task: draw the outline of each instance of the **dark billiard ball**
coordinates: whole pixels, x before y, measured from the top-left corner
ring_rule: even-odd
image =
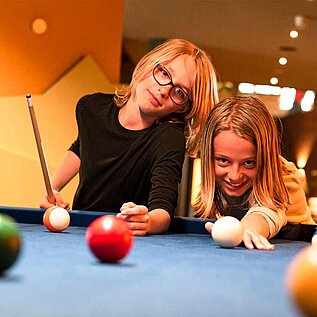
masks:
[[[19,230],[17,224],[14,219],[9,216],[4,214],[0,214],[0,275],[2,273],[13,265],[18,257],[20,251],[21,243],[20,235]]]
[[[105,262],[117,262],[124,258],[128,254],[132,247],[133,243],[133,236],[126,222],[123,220],[111,215],[105,215],[107,216],[102,216],[94,220],[89,226],[86,231],[85,237],[89,247],[92,252],[100,261]]]
[[[296,255],[288,267],[285,278],[287,291],[290,296],[295,303],[304,314],[306,316],[310,317],[317,316],[317,250],[317,246],[307,246]]]

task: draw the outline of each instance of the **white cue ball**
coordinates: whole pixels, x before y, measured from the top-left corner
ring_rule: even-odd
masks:
[[[242,242],[243,238],[243,230],[241,222],[237,219],[228,215],[217,220],[214,224],[212,228],[211,235],[215,243],[220,246],[226,248],[232,248],[238,246]]]
[[[68,227],[70,223],[70,216],[67,210],[64,209],[56,206],[55,206],[48,208],[45,212],[43,218],[43,222],[46,227],[49,231],[56,232],[61,232],[65,230]]]

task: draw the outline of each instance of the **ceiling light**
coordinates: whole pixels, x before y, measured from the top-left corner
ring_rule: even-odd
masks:
[[[307,25],[308,27],[309,22],[308,18],[302,15],[296,15],[294,18],[294,25],[297,29],[302,30],[306,29]]]
[[[255,88],[254,84],[250,83],[240,83],[238,87],[239,92],[247,94],[253,94],[255,92]]]
[[[276,95],[276,96],[280,95],[281,91],[281,88],[277,86],[265,85],[255,85],[255,92],[256,94],[267,95]]]
[[[36,34],[40,35],[45,33],[47,29],[47,22],[42,18],[35,18],[37,19],[33,20],[31,27],[32,27],[32,31]]]
[[[305,93],[300,105],[302,110],[303,111],[308,112],[306,111],[311,111],[313,107],[315,98],[315,94],[314,91],[310,90],[307,90]]]
[[[290,37],[293,38],[297,38],[298,36],[298,32],[296,30],[292,30],[291,32],[290,30]]]
[[[278,83],[278,79],[276,77],[272,77],[270,80],[270,82],[272,85],[276,85]]]
[[[293,106],[295,98],[296,93],[296,89],[287,87],[283,87],[281,90],[279,106],[281,110],[289,110],[293,108]]]
[[[288,61],[287,60],[285,57],[281,57],[279,60],[279,64],[282,65],[286,65]]]

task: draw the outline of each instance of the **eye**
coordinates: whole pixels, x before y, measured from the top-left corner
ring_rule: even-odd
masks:
[[[176,94],[179,98],[185,99],[186,98],[186,94],[185,93],[180,87],[176,86],[175,87],[174,89]]]
[[[168,72],[164,69],[161,70],[163,71],[161,71],[163,76],[169,77],[169,76]]]
[[[225,158],[221,157],[216,157],[215,160],[219,166],[223,166],[223,167],[229,164],[229,160]]]
[[[254,160],[248,160],[244,162],[244,164],[247,168],[251,169],[255,167],[256,165],[256,161]]]
[[[170,74],[169,73],[163,66],[159,65],[158,67],[158,71],[159,71],[161,77],[164,78],[164,76],[167,80],[168,79],[170,78]]]

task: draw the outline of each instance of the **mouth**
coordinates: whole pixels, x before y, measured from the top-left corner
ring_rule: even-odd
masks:
[[[155,106],[159,106],[161,107],[162,105],[156,97],[149,91],[148,90],[149,94],[150,102]]]
[[[235,183],[224,180],[225,184],[226,182],[227,187],[231,188],[229,189],[237,190],[245,186],[247,182],[248,181],[243,182]]]

